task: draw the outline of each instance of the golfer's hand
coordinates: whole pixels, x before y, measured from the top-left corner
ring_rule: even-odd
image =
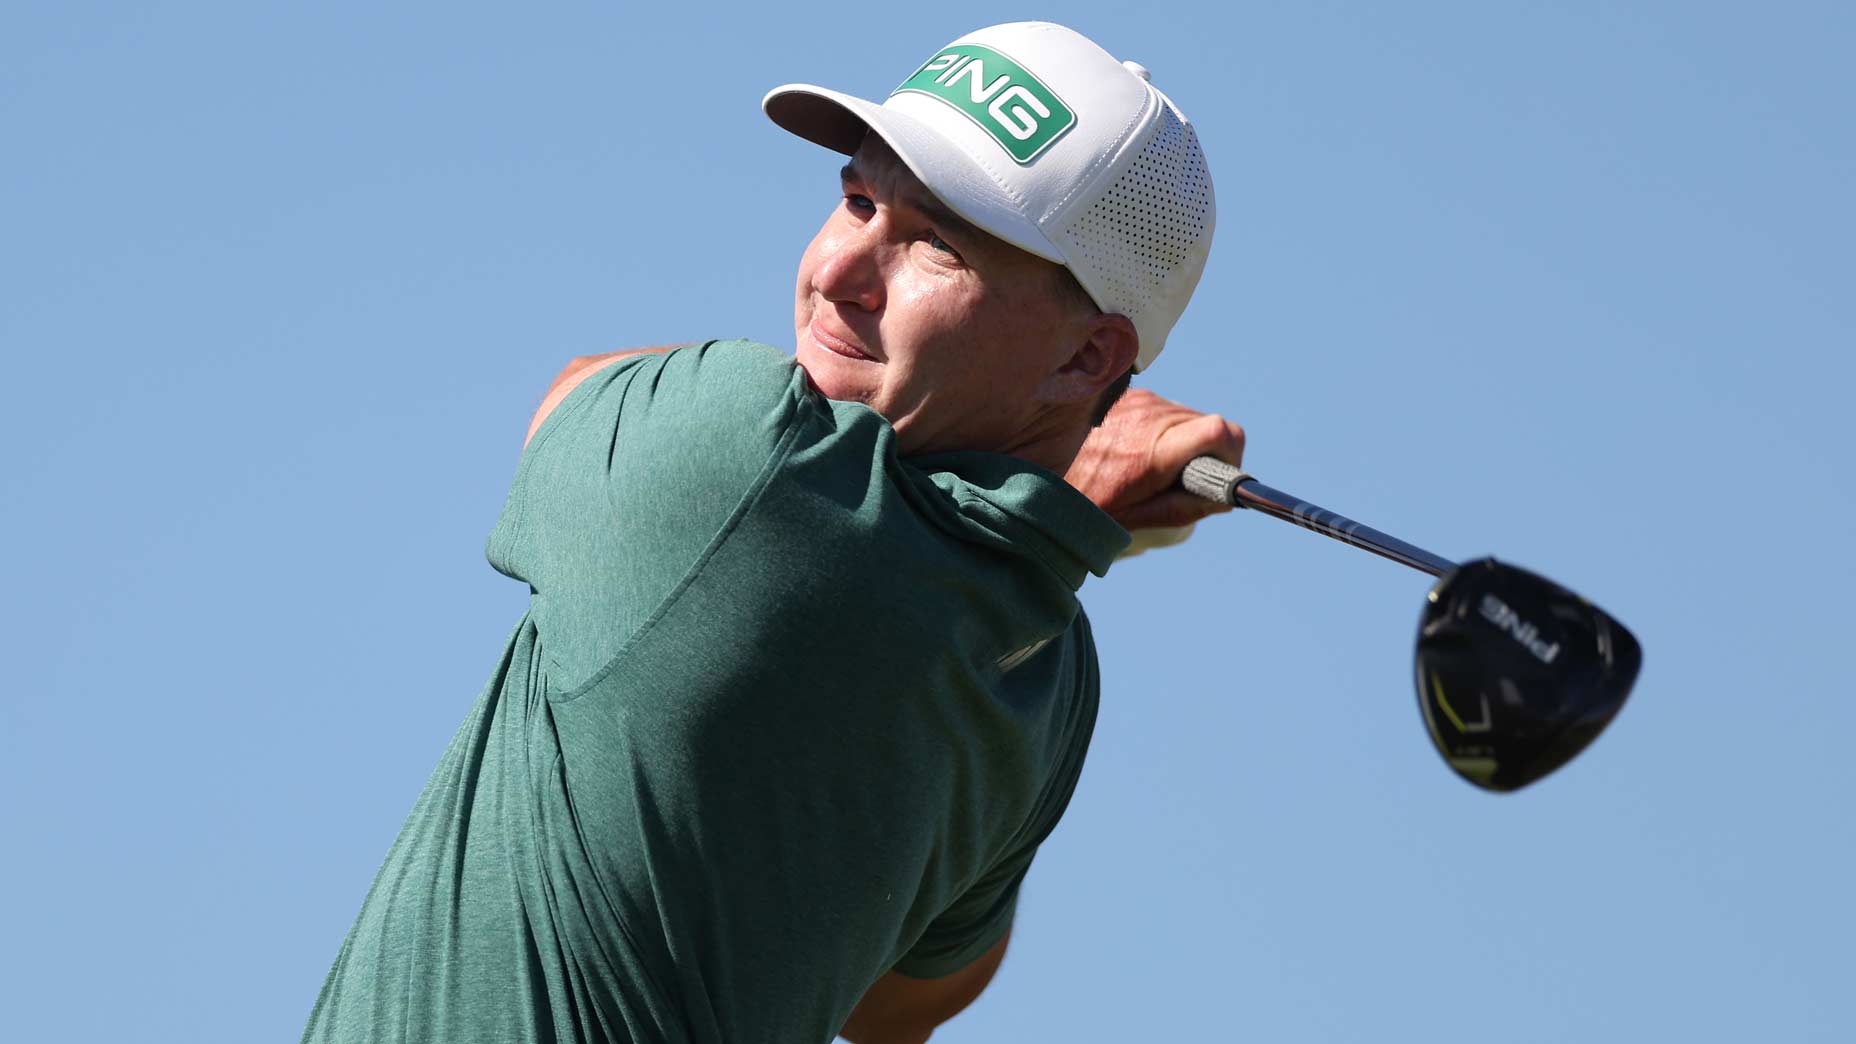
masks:
[[[1183,540],[1184,529],[1203,517],[1232,509],[1180,490],[1178,480],[1187,462],[1197,456],[1210,455],[1240,466],[1246,441],[1243,429],[1217,415],[1201,413],[1142,389],[1130,389],[1108,414],[1103,424],[1091,432],[1064,478],[1135,535],[1139,546],[1143,529],[1176,529]],[[1148,547],[1178,541],[1149,538]]]

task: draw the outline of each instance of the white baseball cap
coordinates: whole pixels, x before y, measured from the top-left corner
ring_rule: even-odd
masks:
[[[789,84],[768,92],[761,105],[774,123],[799,136],[849,156],[869,130],[878,134],[933,194],[960,216],[1000,239],[1069,269],[1100,309],[1129,317],[1140,339],[1135,371],[1144,370],[1160,352],[1200,278],[1213,235],[1215,204],[1210,173],[1192,125],[1139,64],[1118,61],[1075,30],[1046,22],[1019,22],[980,29],[938,50],[880,105],[813,85]]]

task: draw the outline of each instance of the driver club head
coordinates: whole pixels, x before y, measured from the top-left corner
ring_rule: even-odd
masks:
[[[1418,699],[1431,739],[1450,767],[1471,784],[1492,791],[1513,791],[1545,776],[1583,750],[1610,722],[1627,698],[1641,665],[1641,645],[1622,624],[1578,595],[1545,578],[1487,557],[1462,564],[1433,587],[1421,618],[1415,658]]]

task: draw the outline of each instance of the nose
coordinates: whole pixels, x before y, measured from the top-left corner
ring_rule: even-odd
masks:
[[[836,304],[850,305],[867,312],[878,311],[884,304],[884,282],[882,273],[880,217],[845,230],[842,236],[824,246],[820,263],[813,277],[814,288],[824,297]]]

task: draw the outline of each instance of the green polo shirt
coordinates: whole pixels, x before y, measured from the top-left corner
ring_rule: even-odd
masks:
[[[1010,456],[968,453],[898,458],[893,429],[869,408],[819,397],[789,357],[761,344],[718,342],[622,361],[590,377],[550,416],[526,450],[487,552],[496,569],[531,586],[532,603],[389,853],[319,995],[304,1041],[828,1042],[872,981],[891,969],[922,978],[949,974],[985,952],[1008,930],[1021,880],[1074,790],[1097,709],[1094,642],[1075,595],[1087,572],[1104,573],[1128,535],[1060,478]]]

